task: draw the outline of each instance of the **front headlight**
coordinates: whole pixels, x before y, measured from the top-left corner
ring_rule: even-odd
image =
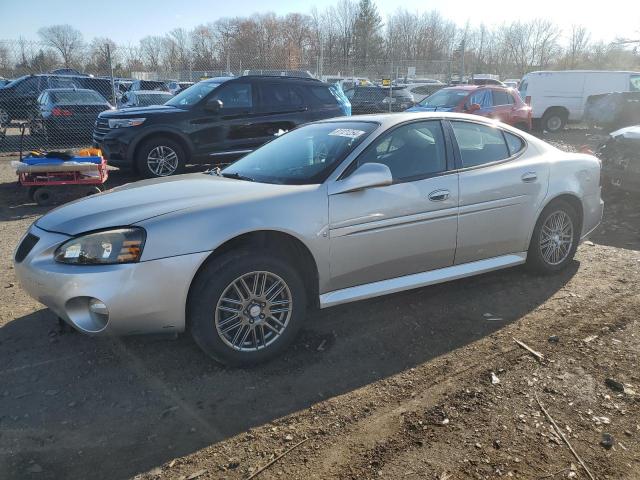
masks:
[[[137,227],[128,227],[91,233],[74,238],[62,244],[54,253],[54,257],[57,262],[69,264],[84,265],[134,263],[140,260],[146,237],[145,229]]]
[[[109,119],[108,122],[109,128],[113,129],[117,128],[121,128],[137,126],[141,125],[147,118],[131,118],[129,119]]]

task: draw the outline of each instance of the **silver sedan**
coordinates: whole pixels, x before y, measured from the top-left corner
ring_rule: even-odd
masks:
[[[257,363],[279,354],[293,339],[310,307],[326,307],[451,280],[526,263],[533,271],[554,273],[569,265],[580,242],[600,223],[602,212],[599,160],[589,155],[564,152],[519,130],[476,116],[435,112],[348,117],[307,124],[277,138],[223,170],[139,182],[62,206],[34,222],[15,252],[15,270],[24,289],[75,328],[90,335],[190,331],[198,345],[214,359],[231,365]]]

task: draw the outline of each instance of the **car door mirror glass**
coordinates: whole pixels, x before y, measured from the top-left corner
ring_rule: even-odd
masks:
[[[393,183],[392,174],[388,166],[378,163],[365,163],[356,169],[352,174],[345,178],[334,182],[331,186],[329,194],[331,195],[343,193],[352,192],[369,188],[390,185]]]
[[[218,99],[212,99],[206,102],[205,108],[208,112],[215,113],[223,109],[224,106],[222,101]]]

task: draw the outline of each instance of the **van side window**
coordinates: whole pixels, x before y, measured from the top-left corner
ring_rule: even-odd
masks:
[[[631,75],[630,78],[630,91],[640,91],[640,75]]]
[[[477,166],[505,159],[510,156],[509,151],[501,130],[494,127],[468,122],[463,122],[453,121],[451,123],[459,149],[462,162],[463,168]]]

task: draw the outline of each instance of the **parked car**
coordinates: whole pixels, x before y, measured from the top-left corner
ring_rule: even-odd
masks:
[[[460,85],[460,86],[443,88],[408,110],[416,112],[433,112],[437,111],[470,113],[496,119],[526,131],[531,130],[531,108],[525,104],[515,90],[497,86]]]
[[[3,77],[0,77],[0,88],[4,87],[6,85],[12,81]]]
[[[139,90],[150,91],[155,90],[169,92],[169,87],[167,82],[162,81],[140,80],[133,80],[131,86],[129,87],[129,91],[141,91]]]
[[[181,92],[182,91],[191,86],[195,83],[193,82],[182,82],[172,81],[167,83],[168,91],[174,95]]]
[[[403,111],[415,104],[414,99],[411,93],[404,87],[395,88],[374,86],[357,86],[347,90],[346,89],[345,94],[351,103],[352,113],[357,114],[395,112]]]
[[[614,92],[640,91],[640,72],[618,71],[603,71],[570,70],[566,71],[539,71],[526,74],[521,81],[520,88],[520,95],[532,108],[532,118],[542,129],[552,132],[560,131],[567,123],[572,121],[577,122],[582,121],[587,98],[592,95]]]
[[[640,193],[640,125],[635,125],[626,127],[610,133],[607,138],[598,149],[596,154],[602,161],[602,171],[605,184],[614,188]]]
[[[504,83],[500,81],[498,75],[484,74],[475,74],[469,79],[467,83],[471,85],[475,85],[482,86],[489,85],[505,87],[507,86]]]
[[[31,134],[45,134],[50,138],[67,139],[80,136],[90,138],[96,120],[100,112],[114,109],[114,107],[95,91],[88,89],[78,89],[60,88],[58,89],[48,89],[43,91],[38,98],[35,115],[30,124]]]
[[[503,82],[506,87],[516,89],[516,91],[519,87],[520,81],[519,79],[505,79]]]
[[[260,76],[214,78],[202,81],[173,97],[162,106],[135,108],[101,114],[97,120],[93,139],[112,164],[134,167],[142,176],[149,177],[170,175],[182,172],[186,163],[221,163],[236,158],[253,150],[278,134],[310,121],[351,113],[349,103],[337,88],[314,79],[304,78]]]
[[[124,93],[119,104],[119,108],[143,107],[163,105],[174,96],[172,93],[161,91],[147,91],[141,90],[139,91],[131,91]]]
[[[585,105],[585,109],[583,119],[590,127],[599,127],[607,131],[617,130],[624,127],[640,124],[640,90],[632,92],[616,92],[589,96]]]
[[[476,116],[435,112],[390,114],[330,119],[302,126],[279,137],[222,170],[129,184],[58,208],[35,221],[15,251],[15,272],[24,289],[74,328],[91,335],[189,331],[202,350],[220,362],[236,365],[266,361],[282,352],[294,339],[310,306],[328,307],[523,264],[539,272],[554,273],[568,267],[580,242],[600,223],[603,207],[600,192],[600,161],[592,155],[563,152],[539,139],[511,127]]]
[[[405,86],[405,88],[413,97],[414,102],[417,103],[421,101],[425,98],[431,95],[437,91],[445,87],[446,85],[442,83],[438,82],[439,83],[410,83]]]
[[[112,97],[112,88],[110,79],[84,76],[38,74],[24,76],[12,81],[0,89],[0,128],[14,120],[29,120],[32,116],[38,97],[44,90],[54,88],[72,88],[81,89],[85,88],[95,90],[107,100]]]
[[[89,76],[88,74],[82,73],[75,69],[71,68],[61,68],[59,69],[52,70],[48,73],[55,75],[63,75],[82,76]]]

